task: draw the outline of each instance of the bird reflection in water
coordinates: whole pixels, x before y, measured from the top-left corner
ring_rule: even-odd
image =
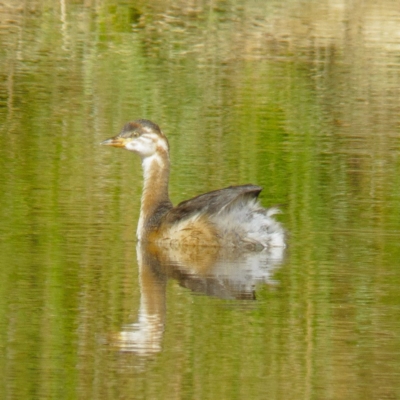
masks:
[[[210,247],[191,247],[169,246],[161,247],[152,243],[137,243],[137,255],[141,296],[137,322],[125,325],[121,331],[110,336],[109,344],[120,351],[137,353],[142,356],[147,356],[160,352],[162,348],[162,341],[165,324],[167,299],[166,294],[167,279],[173,278],[182,286],[189,289],[193,292],[223,299],[255,300],[255,286],[260,283],[273,284],[272,273],[283,261],[285,248],[281,247],[276,247],[259,251],[248,251]]]

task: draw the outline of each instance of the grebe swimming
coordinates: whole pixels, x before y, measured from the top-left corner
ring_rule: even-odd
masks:
[[[120,134],[104,141],[100,144],[116,147],[124,148],[140,155],[144,174],[144,181],[137,235],[139,241],[164,244],[230,247],[241,247],[252,250],[278,246],[285,247],[285,233],[281,225],[272,216],[280,211],[276,208],[264,209],[256,199],[263,188],[250,184],[238,186],[231,186],[223,189],[212,191],[182,202],[174,207],[169,198],[168,189],[170,168],[169,147],[168,141],[158,125],[148,120],[140,119],[126,124]]]

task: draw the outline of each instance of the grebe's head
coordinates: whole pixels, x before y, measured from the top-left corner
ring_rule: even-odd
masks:
[[[163,134],[158,125],[148,120],[142,119],[141,119],[126,123],[121,132],[116,136],[101,142],[102,145],[106,145],[123,148],[134,152],[138,154],[143,158],[149,157],[160,151],[164,151],[168,152],[169,148],[168,141],[165,135]]]

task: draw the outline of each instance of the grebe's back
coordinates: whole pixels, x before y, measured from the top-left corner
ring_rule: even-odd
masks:
[[[102,144],[125,148],[140,155],[144,172],[144,184],[137,235],[139,240],[168,244],[189,245],[224,246],[244,247],[252,249],[274,246],[285,246],[285,235],[281,224],[274,219],[273,215],[280,211],[275,208],[266,209],[261,206],[257,199],[262,188],[254,185],[233,186],[203,194],[180,203],[174,208],[168,197],[168,185],[170,165],[169,158],[169,147],[167,139],[158,126],[150,121],[146,120],[138,120],[126,124],[120,134],[101,143]]]

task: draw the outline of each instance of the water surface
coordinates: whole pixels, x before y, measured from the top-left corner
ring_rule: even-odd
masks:
[[[400,161],[400,33],[400,11],[396,1],[319,1],[261,2],[249,0],[216,2],[106,1],[4,2],[0,6],[0,266],[0,349],[1,397],[9,399],[180,399],[395,399],[400,397]],[[175,203],[209,190],[235,184],[252,183],[263,186],[261,201],[264,206],[280,204],[284,213],[278,217],[288,231],[288,247],[283,254],[216,254],[209,250],[182,252],[138,248],[135,237],[142,183],[140,161],[132,154],[98,146],[99,142],[117,133],[126,121],[145,117],[159,124],[170,140],[172,164],[170,195]]]

